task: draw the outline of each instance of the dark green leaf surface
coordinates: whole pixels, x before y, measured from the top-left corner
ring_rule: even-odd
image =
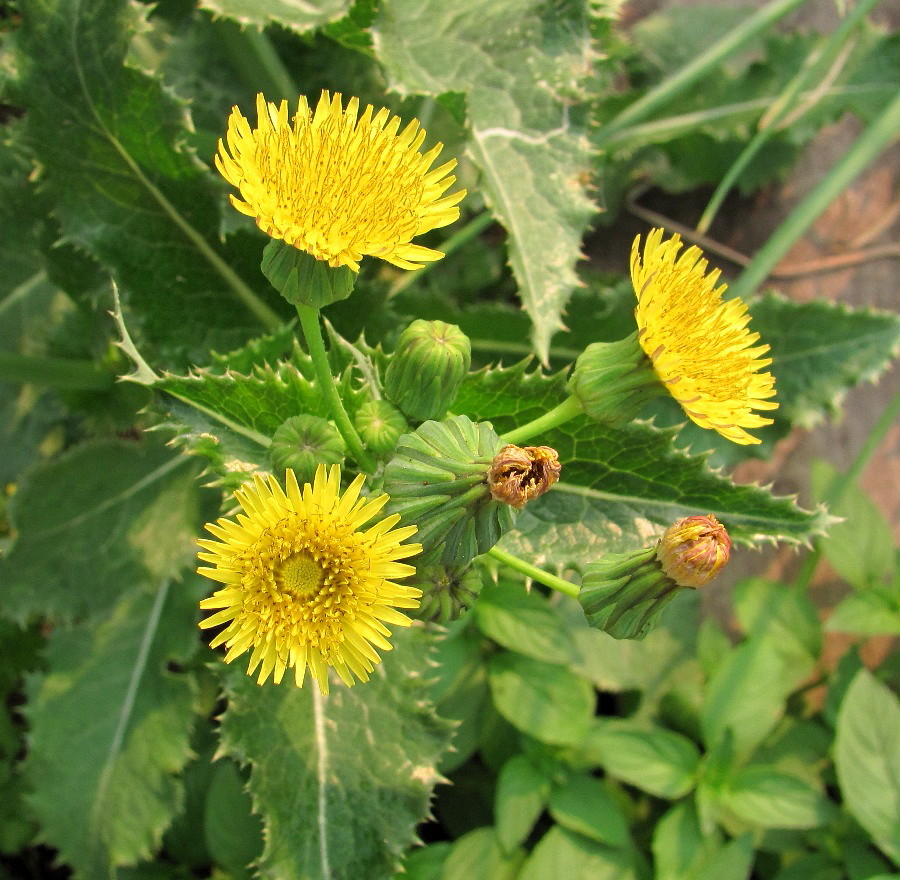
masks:
[[[390,0],[379,5],[375,46],[395,88],[403,92],[435,95],[462,91],[467,97],[470,155],[482,172],[484,194],[495,215],[509,232],[509,256],[524,305],[532,320],[535,350],[545,359],[552,335],[562,326],[560,314],[578,280],[573,267],[581,257],[581,239],[595,209],[586,194],[589,145],[574,105],[585,98],[583,92],[594,58],[590,40],[588,4],[573,1],[551,6],[539,0],[467,0],[448,5],[437,0]]]
[[[30,747],[25,769],[34,790],[31,803],[42,824],[41,839],[58,850],[62,861],[71,864],[80,880],[98,880],[113,876],[113,868],[150,857],[165,828],[179,810],[183,795],[181,783],[176,777],[190,757],[189,736],[193,721],[194,684],[192,678],[169,665],[187,661],[197,646],[193,591],[184,584],[164,579],[152,593],[124,595],[102,623],[55,630],[48,641],[47,674],[31,681],[29,688]]]
[[[146,588],[147,579],[174,577],[194,557],[198,521],[198,493],[195,480],[197,467],[188,459],[161,448],[118,441],[97,441],[80,446],[29,473],[9,507],[17,535],[10,553],[0,561],[0,579],[4,581],[3,613],[22,622],[35,613],[62,620],[103,613],[124,594]]]
[[[23,24],[17,35],[21,98],[26,107],[27,141],[44,170],[44,183],[56,200],[56,212],[67,238],[110,268],[139,317],[142,335],[160,348],[195,361],[203,358],[210,345],[234,346],[261,324],[236,298],[228,271],[215,244],[219,227],[217,184],[184,144],[186,137],[185,108],[176,104],[155,79],[123,65],[132,34],[139,25],[138,8],[121,0],[28,0],[22,6]],[[267,289],[258,274],[252,281],[262,292]]]
[[[440,777],[435,766],[450,739],[449,726],[436,717],[425,698],[432,634],[421,626],[393,633],[394,647],[369,682],[350,688],[335,684],[329,697],[322,697],[312,681],[299,690],[289,676],[280,686],[259,687],[242,670],[246,660],[241,657],[227,675],[229,705],[222,722],[223,750],[251,768],[250,788],[255,810],[263,819],[266,843],[259,865],[261,873],[272,880],[350,880],[390,878],[402,851],[413,842],[415,825],[425,819],[432,788]]]
[[[838,780],[848,810],[866,830],[881,850],[895,862],[900,861],[900,749],[897,744],[900,727],[900,704],[894,694],[865,670],[861,670],[850,685],[838,714],[835,748],[835,762]]]

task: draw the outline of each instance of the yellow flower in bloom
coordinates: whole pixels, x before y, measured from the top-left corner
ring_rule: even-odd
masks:
[[[772,423],[752,411],[776,409],[778,404],[767,399],[775,395],[773,375],[760,371],[773,361],[762,356],[770,350],[768,345],[755,345],[760,335],[748,332],[749,317],[745,303],[737,297],[723,303],[724,284],[717,288],[719,269],[706,274],[707,263],[698,247],[691,246],[678,257],[682,245],[678,234],[663,243],[661,228],[650,231],[641,254],[637,237],[631,253],[631,274],[638,301],[636,312],[640,345],[652,362],[658,376],[694,422],[742,445],[761,442],[743,430]]]
[[[414,574],[415,567],[396,561],[417,554],[421,545],[401,543],[416,531],[415,525],[394,529],[400,515],[389,516],[364,530],[360,529],[387,503],[388,495],[360,500],[363,475],[358,476],[341,496],[339,466],[319,466],[312,485],[306,483],[301,491],[292,469],[286,470],[286,492],[272,475],[265,479],[257,476],[234,494],[244,511],[233,521],[223,518],[205,527],[217,540],[199,540],[204,550],[198,557],[213,566],[198,571],[225,586],[199,605],[217,611],[199,624],[203,629],[228,624],[212,641],[210,646],[227,645],[226,663],[251,649],[248,675],[259,667],[258,684],[264,683],[271,674],[278,684],[287,668],[293,668],[296,684],[301,687],[308,667],[323,693],[328,693],[328,666],[332,667],[348,686],[367,678],[381,658],[375,649],[390,650],[388,623],[407,627],[411,620],[395,609],[417,609],[422,591],[393,582]]]
[[[426,135],[415,119],[398,134],[400,119],[382,108],[376,115],[370,105],[359,117],[359,101],[352,97],[344,110],[340,93],[331,96],[323,92],[313,115],[304,96],[300,97],[296,114],[289,121],[287,103],[267,103],[262,93],[257,96],[257,126],[254,130],[235,106],[228,122],[227,147],[220,139],[215,164],[227,181],[240,190],[240,198],[230,197],[236,209],[254,218],[263,231],[335,267],[346,266],[357,272],[362,255],[373,255],[404,269],[420,269],[423,262],[440,259],[443,253],[410,243],[414,237],[456,221],[465,190],[443,197],[457,178],[448,174],[456,165],[455,159],[429,171],[444,145],[438,144],[425,154],[418,152]]]

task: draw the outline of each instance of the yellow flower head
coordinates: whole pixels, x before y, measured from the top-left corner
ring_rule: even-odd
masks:
[[[286,493],[274,477],[255,477],[234,494],[244,511],[235,521],[223,518],[205,528],[219,540],[200,540],[200,559],[213,565],[198,571],[225,586],[199,604],[204,609],[220,609],[199,624],[203,629],[228,624],[212,641],[210,646],[227,645],[226,663],[252,648],[248,675],[261,666],[257,682],[262,685],[271,674],[278,684],[287,668],[293,668],[297,687],[302,686],[307,666],[324,694],[328,692],[328,667],[332,666],[348,687],[357,679],[366,681],[380,657],[375,648],[391,650],[386,623],[409,626],[409,618],[395,609],[417,609],[422,591],[393,582],[414,574],[414,567],[397,561],[420,552],[420,544],[401,544],[417,530],[415,526],[393,529],[400,515],[389,516],[364,530],[360,529],[387,503],[388,495],[360,500],[363,475],[358,476],[341,496],[339,466],[319,466],[312,485],[307,483],[301,491],[292,470],[286,470]]]
[[[717,288],[719,269],[706,274],[707,263],[698,247],[691,246],[678,257],[682,244],[678,234],[663,243],[661,228],[650,231],[641,254],[637,237],[631,252],[631,274],[638,301],[635,313],[639,330],[638,341],[651,361],[658,376],[693,421],[741,445],[761,442],[743,429],[771,424],[772,420],[760,416],[752,411],[777,409],[778,404],[767,399],[775,395],[773,375],[760,371],[773,361],[762,356],[770,350],[768,345],[754,346],[760,335],[748,332],[749,317],[745,303],[737,297],[723,303],[724,284]]]
[[[289,120],[286,100],[278,106],[257,95],[257,126],[254,130],[235,106],[228,122],[227,146],[220,139],[215,164],[227,181],[240,190],[240,197],[230,197],[236,209],[254,218],[263,231],[335,267],[346,266],[357,272],[362,255],[373,255],[404,269],[421,269],[422,262],[440,259],[443,253],[410,243],[415,236],[454,222],[460,214],[457,205],[466,194],[464,190],[442,197],[457,179],[448,173],[457,165],[454,159],[429,172],[443,145],[439,143],[425,154],[418,152],[426,135],[415,119],[398,134],[400,119],[384,108],[375,115],[371,105],[358,117],[359,101],[354,96],[344,110],[340,94],[323,92],[313,115],[304,96],[300,96],[296,114]]]

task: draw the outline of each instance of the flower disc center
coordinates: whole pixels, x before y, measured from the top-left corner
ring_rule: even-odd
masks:
[[[317,592],[324,582],[324,571],[312,557],[305,553],[300,552],[290,556],[276,565],[274,575],[276,584],[283,590],[299,597],[310,596]]]

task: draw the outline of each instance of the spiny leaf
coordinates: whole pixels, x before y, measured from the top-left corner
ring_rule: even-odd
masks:
[[[574,266],[581,256],[581,239],[596,208],[586,195],[589,145],[577,110],[595,58],[590,39],[588,6],[576,0],[550,4],[541,0],[470,0],[449,4],[433,0],[385,0],[379,7],[374,44],[395,88],[401,92],[437,95],[458,91],[467,94],[470,156],[483,172],[483,193],[495,215],[509,232],[509,256],[524,305],[533,323],[533,341],[540,358],[546,359],[551,337],[562,325],[560,314],[577,282]]]
[[[14,546],[0,562],[0,578],[4,582],[3,613],[22,623],[38,613],[56,620],[70,620],[84,615],[104,614],[120,595],[145,587],[147,575],[157,578],[173,577],[195,553],[194,541],[198,524],[198,496],[195,482],[196,466],[183,457],[174,457],[169,450],[118,441],[98,441],[81,445],[27,475],[11,502],[9,511],[15,534]]]
[[[141,331],[153,343],[195,362],[203,358],[209,343],[228,346],[241,342],[260,321],[278,321],[267,306],[254,317],[235,296],[253,294],[222,259],[216,245],[219,223],[216,191],[210,175],[186,146],[185,109],[167,95],[156,80],[124,65],[130,37],[140,25],[137,8],[124,0],[24,0],[22,25],[17,33],[18,65],[21,75],[16,100],[26,108],[25,129],[27,142],[44,172],[41,183],[56,199],[56,211],[66,237],[110,268],[138,315]],[[265,292],[266,286],[258,274],[252,282]]]
[[[48,639],[47,674],[30,681],[28,711],[30,746],[24,769],[34,789],[30,802],[42,825],[41,839],[57,849],[61,860],[70,864],[82,880],[113,878],[116,868],[149,857],[182,802],[182,786],[176,776],[190,758],[189,735],[193,720],[194,682],[186,673],[172,671],[169,664],[187,661],[197,645],[191,608],[196,599],[184,584],[163,580],[153,593],[125,593],[102,623],[55,630]]]
[[[825,513],[801,511],[790,498],[775,498],[762,487],[738,486],[706,465],[705,456],[693,456],[675,446],[676,429],[662,429],[641,421],[617,430],[580,416],[530,441],[551,446],[559,452],[563,468],[560,481],[548,494],[528,505],[520,514],[516,531],[503,538],[503,547],[543,563],[581,567],[601,553],[623,551],[646,545],[677,518],[700,513],[711,513],[724,522],[734,540],[745,543],[774,538],[803,543],[824,530],[830,520]],[[564,398],[564,377],[528,373],[524,363],[511,368],[487,369],[468,377],[455,406],[481,420],[490,420],[499,434],[547,412]]]
[[[293,2],[289,0],[201,0],[200,7],[211,11],[214,15],[233,19],[244,26],[250,25],[261,29],[273,23],[277,23],[287,29],[300,33],[304,33],[344,17],[349,11],[352,4],[349,0],[305,0],[301,3]]]
[[[338,683],[327,698],[311,683],[299,690],[291,680],[260,688],[237,667],[226,678],[229,706],[222,720],[222,750],[251,766],[250,788],[256,810],[264,819],[266,845],[258,869],[270,880],[376,880],[392,877],[402,850],[414,842],[414,826],[426,818],[432,788],[440,778],[435,766],[449,743],[451,725],[438,719],[427,699],[428,659],[434,634],[420,625],[393,634],[394,647],[371,680],[348,689]]]

